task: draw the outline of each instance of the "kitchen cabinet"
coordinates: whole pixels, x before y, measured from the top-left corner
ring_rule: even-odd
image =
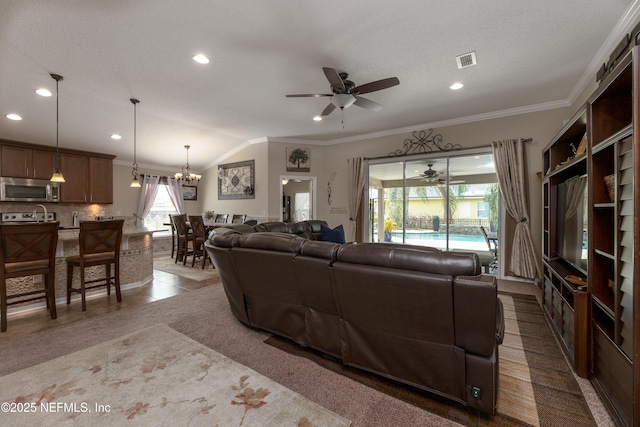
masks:
[[[4,177],[39,179],[49,179],[53,171],[54,158],[55,152],[53,151],[36,149],[6,145],[2,145],[0,151],[1,162],[0,167],[0,174]]]
[[[69,203],[97,203],[108,204],[113,203],[113,174],[112,157],[99,157],[65,153],[61,155],[61,166],[62,172],[65,178],[65,182],[61,186],[61,201]]]

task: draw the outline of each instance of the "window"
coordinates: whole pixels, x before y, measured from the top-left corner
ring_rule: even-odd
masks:
[[[167,226],[163,225],[169,222],[169,215],[178,213],[173,204],[169,196],[167,189],[167,185],[161,185],[158,186],[158,191],[149,214],[144,220],[144,226],[151,230],[167,229]],[[163,233],[154,233],[155,236],[161,236]]]
[[[487,202],[478,202],[477,205],[477,217],[480,218],[489,218],[489,206]]]

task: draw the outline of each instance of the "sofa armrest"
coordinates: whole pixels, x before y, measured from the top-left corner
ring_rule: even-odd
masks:
[[[453,287],[454,297],[455,339],[456,345],[468,352],[487,357],[492,355],[496,344],[496,324],[503,324],[497,319],[502,312],[499,306],[500,301],[497,296],[497,282],[495,276],[485,275],[475,276],[458,276],[454,278]]]
[[[498,297],[498,303],[496,309],[496,340],[497,344],[502,344],[504,338],[505,326],[504,311],[502,302]]]

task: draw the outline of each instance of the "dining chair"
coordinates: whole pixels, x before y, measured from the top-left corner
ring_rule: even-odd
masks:
[[[120,274],[120,252],[124,219],[107,221],[81,221],[79,229],[79,254],[66,258],[67,268],[67,305],[70,304],[72,292],[80,293],[82,301],[82,312],[86,311],[86,290],[106,286],[108,295],[110,295],[111,286],[115,286],[117,301],[121,303]],[[86,268],[104,266],[104,277],[96,277],[100,275],[94,272],[88,276],[98,278],[88,279]],[[79,268],[80,284],[79,288],[73,288],[74,268]],[[113,264],[113,273],[110,269]]]
[[[171,215],[176,228],[177,240],[177,248],[176,257],[174,263],[177,263],[180,259],[186,266],[186,261],[188,256],[193,254],[193,235],[187,225],[187,214]]]
[[[176,252],[177,248],[177,240],[175,223],[174,222],[171,214],[169,214],[169,220],[171,227],[172,246],[171,251],[171,258],[173,258]]]
[[[491,262],[488,264],[489,272],[492,272],[497,269],[498,263],[498,244],[497,239],[489,238],[488,234],[486,230],[483,226],[480,226],[481,231],[487,244],[489,250],[492,254],[493,258]]]
[[[247,215],[245,214],[234,214],[232,218],[231,224],[232,223],[244,223],[245,220]]]
[[[193,249],[192,268],[195,264],[196,258],[201,255],[202,259],[202,265],[201,267],[203,270],[208,256],[205,250],[204,244],[207,238],[206,233],[206,229],[201,215],[190,215],[188,216],[193,236],[193,241],[192,245]]]
[[[216,214],[215,223],[226,223],[229,215],[227,214]]]
[[[7,307],[11,305],[46,298],[46,305],[50,312],[51,319],[57,319],[55,299],[55,256],[58,237],[59,222],[45,222],[14,225],[0,224],[0,318],[0,332],[5,332],[7,328]],[[7,295],[7,279],[44,274],[44,289],[31,289]],[[7,302],[11,299],[17,301]]]

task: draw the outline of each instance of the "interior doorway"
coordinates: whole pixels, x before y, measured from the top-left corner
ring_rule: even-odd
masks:
[[[315,219],[317,215],[316,210],[316,177],[311,177],[291,176],[287,175],[285,176],[280,176],[280,197],[281,203],[280,220],[286,222],[294,222]]]

